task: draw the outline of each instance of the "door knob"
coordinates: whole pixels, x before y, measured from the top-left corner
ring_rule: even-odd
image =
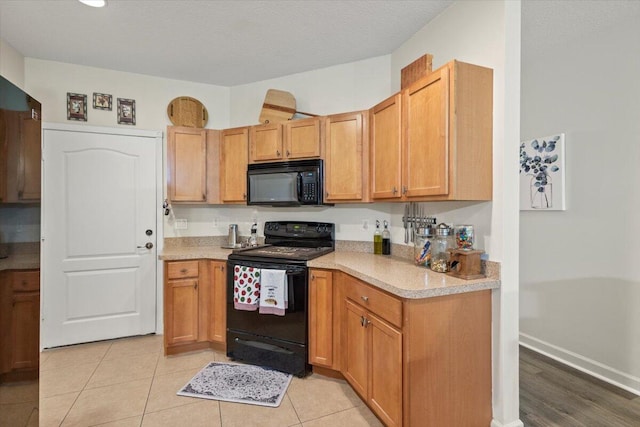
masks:
[[[149,242],[148,242],[143,246],[137,246],[137,248],[141,248],[152,249],[153,247],[153,243]]]

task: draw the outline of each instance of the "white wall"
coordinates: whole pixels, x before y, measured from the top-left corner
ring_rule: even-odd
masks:
[[[453,59],[485,66],[494,69],[494,190],[492,202],[473,205],[464,208],[473,219],[468,222],[480,225],[479,236],[484,237],[481,242],[493,261],[502,261],[502,285],[499,291],[494,292],[493,305],[494,340],[493,356],[494,418],[493,425],[521,425],[519,420],[518,383],[517,309],[518,291],[518,245],[517,200],[518,190],[516,186],[518,153],[513,142],[518,140],[519,99],[520,1],[476,1],[455,3],[392,54],[392,80],[395,90],[399,89],[400,70],[423,53],[432,53],[434,69]],[[392,220],[402,215],[397,207],[393,213]],[[427,204],[430,210],[435,209],[437,204]],[[453,212],[445,212],[445,216],[452,216]],[[461,204],[453,204],[452,209]]]
[[[18,52],[10,45],[0,38],[0,74],[8,80],[20,88],[24,88],[24,72],[25,68],[23,55]]]
[[[117,120],[117,98],[127,98],[136,100],[136,122],[135,129],[166,131],[166,126],[171,124],[167,114],[167,106],[172,99],[179,96],[191,96],[200,100],[208,110],[209,116],[208,128],[223,128],[229,124],[229,88],[162,78],[51,61],[25,58],[25,89],[43,104],[43,121],[50,122],[83,124],[95,126],[118,127],[132,127],[128,125],[118,125]],[[67,121],[66,111],[67,105],[66,92],[86,94],[88,105],[87,122]],[[92,109],[92,97],[94,92],[113,95],[113,111]]]
[[[566,133],[566,182],[567,210],[563,212],[521,212],[520,328],[522,343],[640,393],[640,272],[637,267],[638,249],[636,234],[640,226],[640,192],[637,184],[640,180],[640,84],[640,57],[637,53],[640,37],[639,14],[624,17],[612,26],[577,37],[565,37],[550,45],[523,52],[522,81],[522,140],[562,132]],[[570,29],[581,5],[576,4],[569,10],[559,7],[547,10]],[[523,26],[533,25],[527,11],[534,13],[534,3],[523,8]],[[606,4],[607,11],[613,11],[617,4],[613,2],[596,2]]]

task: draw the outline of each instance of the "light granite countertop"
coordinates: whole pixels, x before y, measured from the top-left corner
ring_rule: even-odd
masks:
[[[389,257],[365,252],[342,250],[338,247],[337,251],[309,261],[307,265],[311,268],[322,268],[342,271],[401,298],[416,299],[498,288],[500,287],[499,268],[496,263],[487,263],[487,277],[482,279],[466,280],[435,272],[423,267],[415,266],[410,259],[395,256]],[[178,245],[171,245],[165,247],[158,258],[162,260],[211,259],[220,260],[226,260],[231,250],[212,245],[196,245],[192,246]]]
[[[38,269],[40,268],[40,247],[39,242],[28,242],[22,243],[3,244],[0,252],[4,254],[8,254],[8,257],[0,259],[0,271],[5,270]]]
[[[410,299],[416,299],[498,288],[500,284],[499,277],[491,275],[487,278],[468,280],[453,277],[446,274],[434,272],[427,268],[416,266],[410,261],[404,258],[390,257],[359,252],[345,252],[337,251],[307,262],[309,267],[340,270],[399,297]]]

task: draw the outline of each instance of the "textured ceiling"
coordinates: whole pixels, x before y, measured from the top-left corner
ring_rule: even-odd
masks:
[[[0,0],[0,37],[26,57],[43,59],[224,86],[232,86],[389,54],[451,4],[451,0],[392,1],[380,0],[321,1],[307,0],[286,1],[142,0],[108,0],[107,7],[100,9],[87,7],[74,0]]]

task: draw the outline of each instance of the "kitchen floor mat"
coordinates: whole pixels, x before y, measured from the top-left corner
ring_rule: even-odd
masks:
[[[273,407],[278,407],[285,394],[293,375],[271,369],[250,365],[221,362],[211,362],[193,377],[183,388],[178,391],[177,395],[200,398]]]

